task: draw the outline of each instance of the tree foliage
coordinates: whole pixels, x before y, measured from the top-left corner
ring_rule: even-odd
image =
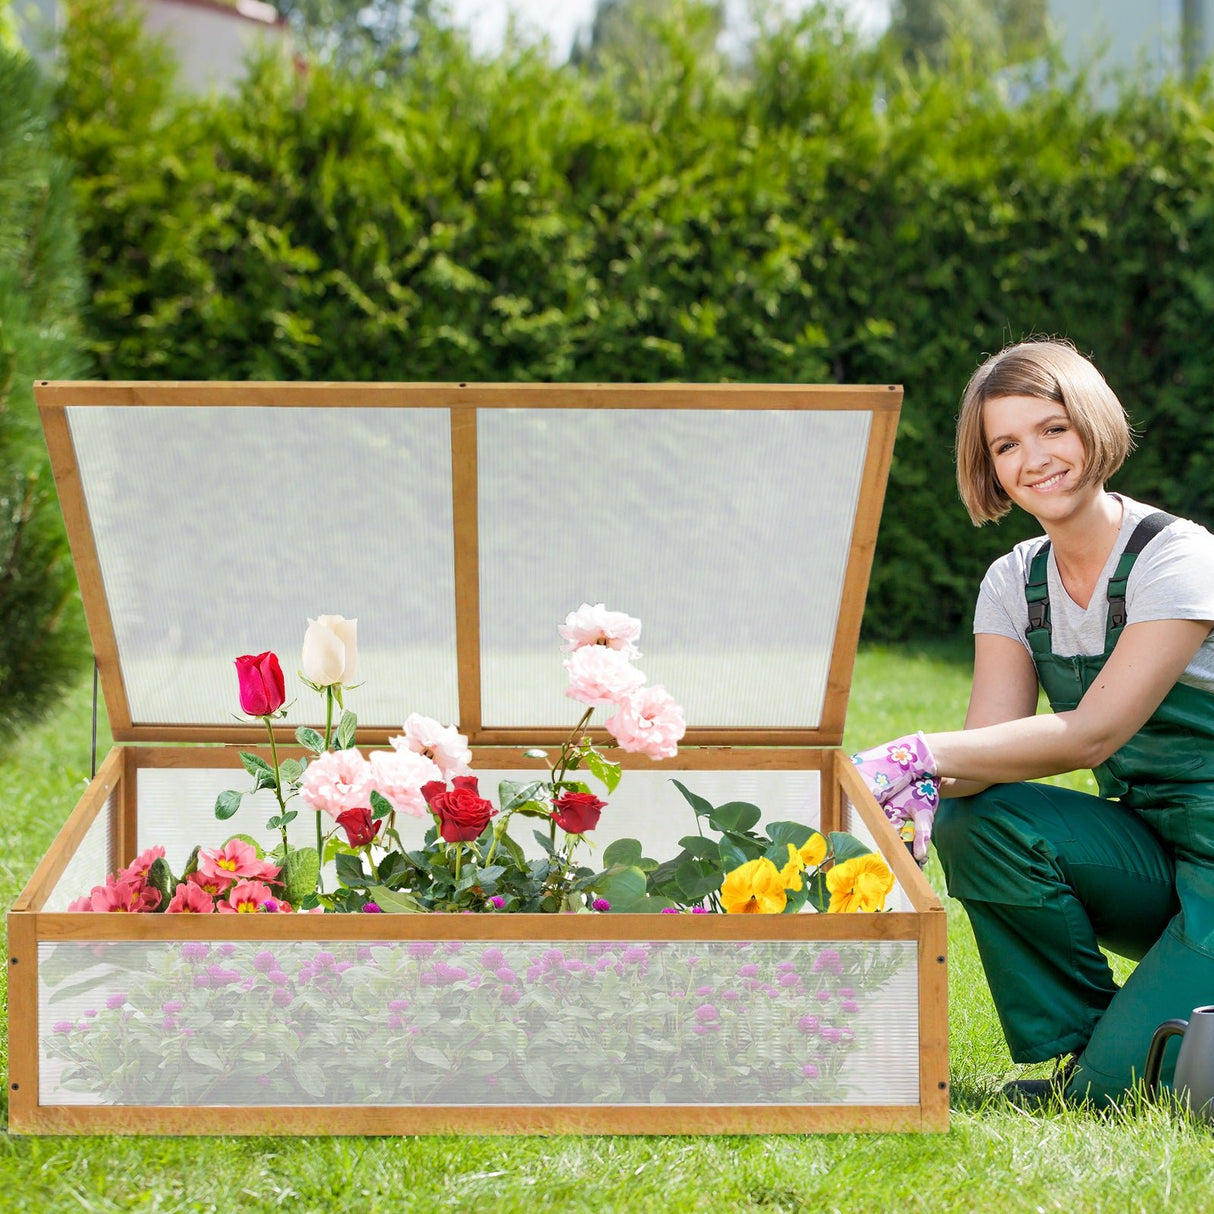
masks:
[[[14,724],[39,716],[80,674],[88,651],[74,575],[31,395],[35,378],[71,378],[87,370],[77,323],[81,284],[67,170],[50,150],[50,96],[33,64],[22,53],[0,49],[0,248],[0,739],[10,738]]]
[[[1047,0],[893,0],[888,36],[909,63],[923,61],[935,68],[946,67],[960,47],[969,52],[975,63],[988,70],[1022,62],[1042,54],[1047,44]]]
[[[982,355],[1029,334],[1064,334],[1095,357],[1144,433],[1141,448],[1114,487],[1214,522],[1208,406],[1214,373],[1204,349],[1214,307],[1214,162],[1210,96],[1179,91],[1125,92],[1116,110],[1097,109],[1079,84],[1042,86],[1012,108],[987,70],[907,71],[890,46],[866,47],[823,8],[764,28],[742,73],[705,52],[695,25],[675,15],[659,27],[663,53],[622,87],[619,72],[555,67],[543,53],[513,46],[491,60],[475,56],[462,38],[430,27],[405,70],[368,89],[363,75],[322,63],[303,73],[267,59],[235,96],[176,106],[151,61],[97,11],[72,27],[67,50],[116,74],[104,89],[65,82],[61,150],[80,163],[93,351],[108,377],[430,380],[901,382],[907,391],[866,615],[866,636],[892,638],[964,632],[984,565],[1028,531],[1024,519],[975,532],[953,490],[952,435],[959,392]]]

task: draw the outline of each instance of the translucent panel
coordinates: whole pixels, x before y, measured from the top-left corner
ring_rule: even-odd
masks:
[[[111,614],[133,722],[230,725],[237,705],[233,657],[272,649],[279,655],[291,687],[308,618],[327,613],[359,619],[360,667],[370,676],[357,694],[357,712],[364,725],[397,726],[411,710],[453,722],[457,716],[449,414],[444,410],[405,409],[80,407],[67,410]],[[288,721],[318,720],[317,697],[303,695]]]
[[[528,942],[305,942],[208,944],[201,942],[43,943],[39,950],[40,1103],[55,1104],[158,1105],[624,1105],[831,1104],[916,1105],[919,1098],[916,942]]]
[[[696,726],[815,727],[820,721],[869,429],[869,413],[845,411],[482,410],[478,422],[479,513],[483,722],[489,727],[560,726],[568,721],[567,679],[556,654],[557,624],[584,600],[627,612],[643,621],[641,666],[651,682],[666,684]]]
[[[111,850],[111,815],[117,793],[116,789],[111,794],[72,854],[61,876],[48,895],[42,909],[49,912],[64,912],[72,901],[89,893],[94,886],[103,882],[109,870]]]
[[[817,828],[819,821],[819,776],[818,772],[750,771],[673,772],[628,771],[613,794],[596,830],[588,836],[594,846],[583,846],[577,853],[580,863],[599,868],[603,847],[620,837],[640,839],[648,856],[661,862],[678,854],[680,837],[698,832],[693,811],[671,782],[672,775],[714,805],[733,800],[749,801],[763,809],[763,821],[798,821]],[[276,810],[271,791],[246,797],[236,817],[223,824],[211,812],[217,795],[226,788],[250,788],[251,780],[241,769],[143,769],[138,772],[138,849],[162,845],[173,872],[180,872],[194,845],[216,846],[234,832],[250,834],[268,847],[277,842],[277,836],[264,830],[264,823]],[[535,771],[477,769],[481,791],[496,802],[500,780],[534,780]],[[301,812],[288,831],[294,845],[315,844],[315,814],[299,801],[291,804]],[[406,849],[419,845],[433,818],[413,819],[400,816],[396,822]],[[510,833],[529,855],[542,854],[533,836],[536,820],[516,818]],[[101,878],[95,876],[69,896],[76,897]],[[331,888],[333,865],[326,870]]]
[[[871,833],[850,799],[844,793],[843,798],[843,816],[844,830],[871,846],[874,851],[878,850]],[[895,881],[895,885],[887,899],[886,909],[894,911],[913,911],[913,905],[905,889],[900,882]]]

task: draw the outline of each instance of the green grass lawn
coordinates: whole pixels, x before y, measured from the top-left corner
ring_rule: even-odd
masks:
[[[1214,1191],[1214,1145],[1208,1131],[1163,1108],[1140,1106],[1116,1115],[1069,1111],[1034,1117],[1008,1106],[997,1095],[1001,1082],[1018,1072],[1007,1055],[964,914],[949,905],[952,1130],[946,1135],[823,1135],[808,1137],[653,1137],[205,1138],[0,1138],[0,1211],[317,1211],[609,1211],[1001,1211],[1207,1211]],[[53,720],[29,733],[0,758],[0,776],[6,795],[0,863],[0,894],[10,904],[84,786],[89,772],[90,685],[83,685]],[[959,727],[964,714],[968,673],[964,649],[866,649],[859,655],[846,744],[851,749],[919,728]],[[937,890],[944,888],[934,859],[926,870]],[[1083,776],[1066,781],[1079,788],[1091,786]],[[110,745],[103,727],[100,751]]]

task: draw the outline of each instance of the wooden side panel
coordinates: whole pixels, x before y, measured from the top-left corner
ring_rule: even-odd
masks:
[[[38,992],[37,915],[12,911],[7,917],[8,949],[8,1056],[9,1130],[15,1133],[29,1132],[34,1128],[38,1102]]]
[[[475,410],[459,409],[451,412],[451,440],[455,607],[459,712],[460,729],[472,740],[479,740],[482,715],[481,706],[479,560],[478,523],[477,414]]]
[[[786,1134],[942,1130],[948,1125],[926,1124],[917,1106],[665,1106],[650,1107],[624,1106],[485,1107],[259,1107],[221,1108],[44,1106],[14,1129],[18,1133],[263,1135],[268,1132],[299,1135],[564,1134],[666,1135],[671,1134]]]
[[[924,1121],[923,1129],[947,1130],[949,1122],[948,971],[945,912],[928,912],[921,916],[922,930],[919,953],[920,1104]]]
[[[105,805],[110,795],[123,781],[123,754],[117,748],[109,754],[63,826],[12,907],[13,911],[36,911],[41,909],[47,897],[58,881],[84,837]]]
[[[130,711],[122,679],[113,622],[109,611],[95,539],[86,507],[70,430],[64,409],[45,406],[40,388],[35,388],[57,492],[66,527],[113,736],[117,738],[131,728]]]

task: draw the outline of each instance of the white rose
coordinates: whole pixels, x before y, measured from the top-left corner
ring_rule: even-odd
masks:
[[[309,619],[303,643],[301,662],[303,676],[318,687],[336,684],[351,685],[357,677],[357,663],[356,620],[348,620],[340,615],[321,615],[316,620]]]

